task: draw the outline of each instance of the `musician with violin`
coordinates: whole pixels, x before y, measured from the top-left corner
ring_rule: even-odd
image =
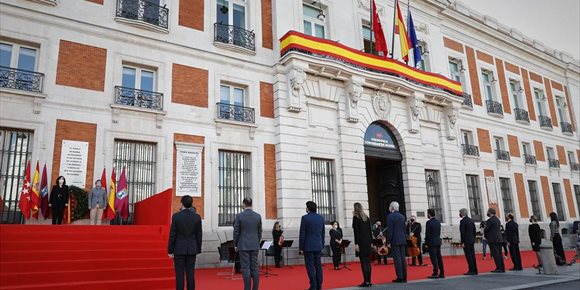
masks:
[[[422,228],[420,223],[416,222],[416,216],[411,216],[410,220],[408,224],[408,231],[410,246],[408,249],[408,256],[412,257],[412,266],[416,266],[416,259],[419,263],[419,266],[423,266],[423,262],[421,250],[422,237],[421,236]]]
[[[388,263],[387,258],[388,250],[386,240],[386,238],[384,234],[385,229],[383,229],[382,224],[380,220],[376,220],[372,227],[372,231],[374,242],[374,244],[378,246],[377,253],[377,258],[379,266],[381,263],[381,259],[385,260],[383,261],[386,266]]]
[[[279,222],[277,221],[276,221],[273,227],[272,233],[273,239],[275,266],[277,268],[281,268],[281,264],[282,256],[281,258],[282,247],[284,240],[283,231]]]
[[[331,224],[332,227],[329,232],[330,238],[330,247],[332,251],[334,270],[340,270],[340,264],[342,251],[341,246],[343,235],[342,229],[340,227],[338,221],[334,220]]]

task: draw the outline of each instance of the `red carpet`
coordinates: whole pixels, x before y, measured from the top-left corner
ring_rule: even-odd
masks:
[[[0,289],[174,289],[174,274],[171,260],[166,256],[167,227],[159,226],[74,226],[0,225]],[[291,290],[307,289],[308,281],[303,265],[298,265],[293,268],[270,269],[279,276],[261,277],[260,289],[284,289]],[[238,274],[235,281],[217,273],[229,272],[232,268],[222,269],[200,269],[196,271],[197,289],[224,290],[244,288]],[[333,271],[332,265],[326,264],[324,271],[324,289],[353,286],[363,282],[359,263],[349,263],[352,271],[345,270]],[[463,256],[444,257],[446,276],[460,275],[468,269]],[[388,265],[374,265],[372,282],[376,284],[389,282],[395,278],[392,260]],[[431,272],[431,266],[424,267],[408,267],[408,280],[425,279]],[[481,273],[493,270],[494,266],[492,259],[482,260],[478,255],[478,268]],[[526,250],[522,255],[524,267],[530,267],[536,262],[535,253]],[[510,260],[505,260],[507,269],[512,267]],[[423,260],[429,264],[429,258],[425,256]],[[566,255],[574,255],[571,251]]]

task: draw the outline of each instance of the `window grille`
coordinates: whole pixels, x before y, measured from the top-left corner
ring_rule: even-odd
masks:
[[[219,150],[219,183],[218,187],[219,191],[218,220],[219,226],[231,226],[234,224],[235,216],[243,210],[243,206],[242,202],[245,197],[251,197],[251,155],[248,153]]]
[[[311,172],[312,194],[312,199],[317,205],[317,212],[324,217],[326,225],[331,223],[336,217],[335,190],[335,172],[332,160],[312,158],[311,161]]]

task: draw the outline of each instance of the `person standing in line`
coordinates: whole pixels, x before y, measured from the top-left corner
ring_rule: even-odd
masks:
[[[332,225],[332,230],[331,228],[329,232],[330,238],[330,247],[332,251],[333,261],[334,270],[340,270],[341,252],[341,246],[343,235],[342,229],[340,227],[338,221],[334,221],[330,224]]]
[[[410,224],[409,235],[415,237],[417,241],[417,248],[422,249],[421,245],[422,243],[422,238],[421,234],[422,230],[421,224],[418,222],[416,222],[416,218],[415,216],[411,216],[410,220]],[[418,264],[419,266],[423,266],[423,262],[421,250],[419,250],[419,254],[417,257],[413,256],[412,259],[412,266],[416,266],[416,260],[418,260]]]
[[[283,232],[281,228],[280,223],[276,221],[273,227],[272,233],[273,239],[274,254],[275,266],[277,268],[281,268],[280,264],[282,259],[281,255],[282,249],[282,244],[284,239],[282,235]]]
[[[537,269],[542,267],[542,262],[540,254],[540,248],[542,237],[542,231],[538,223],[536,216],[532,215],[530,218],[530,224],[528,228],[528,232],[530,239],[532,247],[532,249],[535,253],[537,258],[538,263],[533,266]]]
[[[90,210],[90,225],[102,225],[102,220],[101,218],[103,211],[107,204],[106,201],[106,193],[105,189],[101,187],[101,180],[97,180],[94,187],[89,191],[88,196],[88,206]]]
[[[69,188],[66,184],[66,180],[64,176],[58,176],[56,182],[56,184],[52,187],[49,200],[49,205],[52,209],[52,224],[62,224],[64,211],[64,208],[68,206],[69,192]]]
[[[461,219],[460,224],[460,238],[463,249],[468,265],[468,272],[464,273],[464,275],[478,275],[474,246],[476,230],[475,229],[475,224],[472,219],[468,217],[466,207],[459,210],[459,215]]]
[[[352,225],[354,234],[355,249],[355,253],[359,258],[361,264],[361,268],[363,276],[363,281],[358,287],[372,287],[371,278],[371,265],[372,243],[371,223],[369,218],[366,214],[361,204],[357,202],[354,204],[353,219]]]
[[[484,233],[486,225],[486,223],[485,221],[481,221],[480,225],[480,229],[482,241],[482,260],[486,260],[487,256],[487,240],[485,237]]]
[[[197,254],[201,253],[202,243],[202,226],[201,217],[191,209],[193,201],[192,196],[186,195],[181,198],[182,208],[179,212],[173,214],[168,243],[168,256],[174,260],[174,264],[176,279],[176,290],[184,290],[184,273],[187,281],[187,290],[195,290],[195,278],[194,273]]]
[[[252,210],[252,199],[247,197],[243,199],[244,211],[236,215],[234,223],[234,243],[235,249],[240,258],[241,269],[244,282],[244,289],[247,290],[253,289],[254,290],[259,290],[259,273],[258,254],[260,247],[260,243],[262,236],[262,222],[261,215]]]
[[[519,271],[523,270],[521,260],[521,256],[519,246],[519,229],[518,224],[514,221],[514,217],[513,213],[508,213],[506,216],[507,221],[506,226],[506,239],[509,247],[509,251],[513,265],[515,265],[510,270],[514,271]]]
[[[325,222],[323,217],[316,213],[317,209],[317,205],[312,201],[308,201],[306,204],[306,208],[307,214],[302,216],[300,225],[299,238],[299,253],[304,256],[305,264],[309,280],[310,287],[309,290],[322,290],[323,276],[321,261],[321,253],[324,246],[325,226]]]
[[[440,222],[435,217],[435,209],[428,209],[427,214],[429,219],[426,223],[425,243],[429,251],[429,255],[433,266],[433,271],[432,275],[427,277],[431,279],[445,278],[444,273],[443,260],[441,254],[441,240],[440,236],[441,230],[441,226]]]
[[[397,278],[391,282],[398,283],[407,283],[407,273],[405,257],[406,255],[406,231],[405,218],[399,211],[399,206],[398,202],[394,201],[390,203],[389,209],[390,213],[387,217],[387,239],[388,247],[390,247],[394,263]]]
[[[505,267],[502,255],[502,248],[503,239],[501,234],[500,225],[501,227],[500,221],[496,216],[496,210],[493,208],[489,208],[486,215],[490,218],[486,222],[486,226],[484,232],[485,237],[487,240],[490,248],[490,252],[495,263],[496,267],[492,272],[495,273],[505,273]]]
[[[384,231],[382,224],[380,220],[376,220],[372,227],[372,231],[373,239],[375,245],[381,245],[383,244],[383,240],[385,240],[383,231]],[[379,252],[376,253],[377,257],[377,264],[380,265],[381,263],[381,258],[384,262],[384,265],[388,265],[387,255],[383,255]]]
[[[552,241],[554,249],[555,254],[559,257],[561,261],[566,261],[565,254],[563,247],[562,240],[560,233],[560,230],[558,216],[555,212],[553,212],[549,214],[551,221],[549,225],[550,231],[550,240]],[[560,260],[556,256],[556,261]],[[557,263],[560,264],[562,263]]]

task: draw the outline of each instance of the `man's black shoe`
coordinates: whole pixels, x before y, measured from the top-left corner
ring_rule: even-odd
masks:
[[[437,279],[440,277],[436,275],[432,275],[427,277],[429,279]]]
[[[443,275],[439,275],[438,278],[443,279],[446,277]]]
[[[505,270],[501,270],[497,269],[490,272],[494,273],[505,273]]]

